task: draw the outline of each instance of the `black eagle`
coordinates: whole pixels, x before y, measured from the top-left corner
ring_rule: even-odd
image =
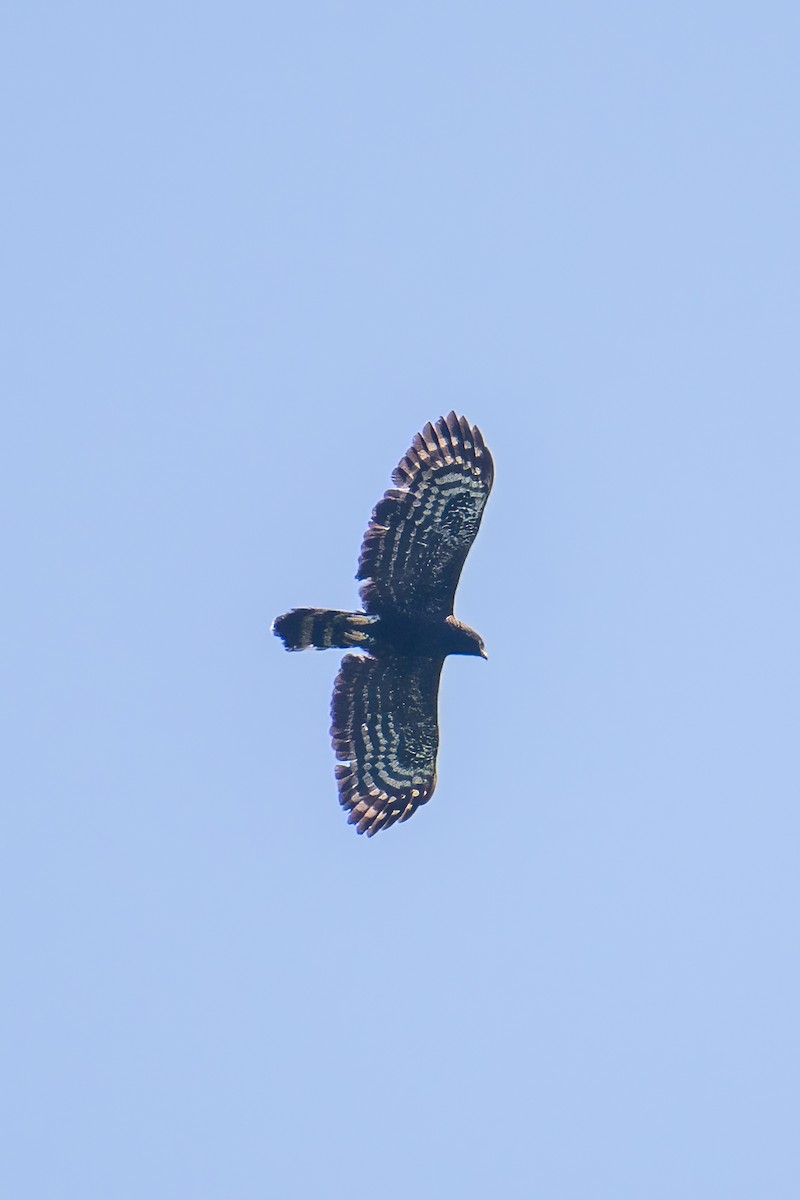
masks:
[[[409,817],[432,796],[435,787],[438,740],[437,698],[442,667],[447,654],[486,656],[481,636],[453,616],[454,597],[465,558],[477,533],[493,480],[493,462],[479,429],[452,412],[418,434],[391,477],[394,484],[375,507],[363,541],[357,574],[364,611],[354,613],[312,608],[295,609],[276,618],[272,628],[289,651],[307,648],[358,648],[366,653],[345,655],[333,689],[331,731],[340,799],[357,831],[371,835]]]

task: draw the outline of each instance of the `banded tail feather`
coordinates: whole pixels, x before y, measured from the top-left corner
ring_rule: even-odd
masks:
[[[376,619],[364,613],[354,613],[336,610],[309,608],[297,608],[276,618],[273,624],[273,631],[282,641],[287,651],[295,651],[308,648],[323,649],[329,648],[350,649],[360,647],[366,649],[370,647],[370,626]]]

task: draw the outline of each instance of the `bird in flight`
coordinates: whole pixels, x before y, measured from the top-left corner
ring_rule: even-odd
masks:
[[[453,616],[455,592],[466,556],[477,533],[493,481],[493,460],[478,428],[453,412],[418,433],[391,477],[394,484],[375,507],[362,544],[357,574],[363,610],[356,612],[308,608],[296,608],[274,619],[273,630],[288,650],[335,648],[362,651],[344,656],[333,690],[331,731],[340,801],[359,833],[373,834],[409,817],[432,796],[436,783],[436,761],[439,737],[437,707],[440,676],[445,657],[452,654],[486,657],[482,637]]]

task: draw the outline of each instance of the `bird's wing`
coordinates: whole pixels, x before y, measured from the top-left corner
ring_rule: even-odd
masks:
[[[343,658],[333,691],[331,736],[337,759],[336,770],[341,805],[350,813],[349,821],[362,833],[372,834],[410,817],[417,808],[429,800],[435,788],[438,741],[437,699],[443,658],[382,655],[378,657],[348,655]]]
[[[454,413],[425,426],[393,473],[394,488],[388,490],[375,507],[363,541],[356,579],[364,581],[359,592],[366,612],[395,612],[444,616],[452,614],[455,593],[466,556],[477,533],[493,480],[493,462],[479,429]]]

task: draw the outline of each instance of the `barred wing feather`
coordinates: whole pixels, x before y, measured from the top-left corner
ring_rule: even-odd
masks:
[[[350,814],[349,821],[369,836],[411,816],[418,807],[429,800],[436,785],[436,759],[438,748],[438,691],[443,658],[415,656],[383,655],[378,658],[350,654],[344,657],[335,684],[332,705],[332,742],[338,761],[336,769],[341,804]]]
[[[363,581],[360,592],[365,611],[371,613],[395,611],[411,615],[443,616],[452,614],[455,593],[466,556],[477,533],[493,480],[493,462],[479,429],[454,413],[425,426],[393,473],[394,486],[376,505],[362,545],[357,578]]]

